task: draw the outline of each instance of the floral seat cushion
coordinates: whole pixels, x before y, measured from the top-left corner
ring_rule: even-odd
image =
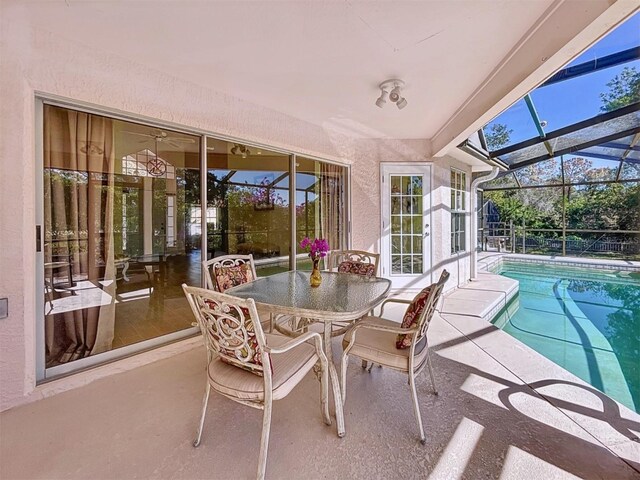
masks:
[[[205,300],[206,309],[205,316],[212,320],[211,324],[207,322],[210,333],[216,343],[220,361],[241,368],[259,376],[263,376],[262,352],[256,337],[254,324],[248,309],[242,307],[239,312],[236,308],[216,303],[209,300]]]
[[[371,277],[375,276],[375,265],[357,261],[347,260],[339,264],[338,269],[338,273],[350,273],[359,275],[367,277]]]
[[[417,322],[420,315],[424,309],[431,290],[433,286],[431,285],[419,292],[409,305],[404,315],[401,327],[408,329],[416,325]],[[412,342],[413,334],[398,334],[396,341],[396,349],[406,349],[410,347]]]
[[[247,263],[233,266],[224,266],[216,268],[214,272],[216,285],[218,291],[223,293],[228,289],[255,280],[250,264]]]

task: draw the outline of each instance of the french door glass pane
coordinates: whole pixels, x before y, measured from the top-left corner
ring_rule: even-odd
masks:
[[[401,233],[401,217],[399,216],[392,216],[391,219],[391,233],[393,234],[397,234]]]
[[[392,274],[398,274],[402,273],[401,255],[392,255]]]
[[[410,216],[403,216],[402,218],[401,216],[402,228],[402,234],[411,234],[412,232],[412,220]]]
[[[392,274],[421,274],[423,265],[422,250],[424,229],[423,224],[423,192],[421,175],[391,175],[390,181],[391,185],[391,225],[392,241],[391,256]]]
[[[44,104],[43,174],[44,197],[45,359],[47,367],[52,367],[188,328],[192,322],[191,313],[181,288],[181,283],[200,285],[200,250],[189,229],[190,207],[198,198],[199,172],[199,137]]]
[[[392,197],[391,200],[391,214],[394,215],[399,215],[401,212],[401,207],[400,198],[396,197]]]
[[[412,274],[412,259],[411,255],[403,255],[402,258],[402,273],[405,274]]]
[[[392,235],[392,254],[397,254],[401,253],[401,243],[402,237],[398,235]]]
[[[420,235],[417,235],[413,236],[413,252],[417,254],[421,254],[422,252],[423,240],[422,242],[423,237]]]

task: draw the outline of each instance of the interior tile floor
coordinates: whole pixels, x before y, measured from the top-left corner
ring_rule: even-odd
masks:
[[[345,406],[346,438],[338,439],[334,426],[323,425],[319,402],[319,382],[310,374],[288,397],[274,404],[267,473],[267,479],[401,478],[406,479],[555,479],[640,479],[640,416],[613,404],[582,385],[570,382],[569,374],[484,321],[457,316],[449,320],[435,316],[429,333],[439,394],[434,396],[426,371],[418,379],[418,390],[428,444],[419,444],[406,377],[391,370],[375,368],[368,374],[354,358],[349,367],[347,401]],[[7,479],[133,479],[137,478],[182,479],[255,478],[262,413],[212,394],[201,447],[192,447],[205,381],[205,351],[200,347],[0,414],[0,478]],[[335,343],[336,361],[341,348]],[[399,319],[402,313],[388,311]]]

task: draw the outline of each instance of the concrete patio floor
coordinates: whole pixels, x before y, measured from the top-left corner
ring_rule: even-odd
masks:
[[[640,445],[636,440],[640,431],[640,417],[604,396],[480,318],[444,314],[434,317],[429,334],[439,395],[433,395],[426,371],[418,378],[418,391],[427,438],[425,447],[419,443],[406,377],[390,370],[374,368],[370,374],[362,370],[355,359],[350,363],[345,417],[347,434],[342,440],[336,436],[335,423],[329,428],[322,423],[319,402],[319,383],[311,374],[285,399],[274,404],[267,477],[275,479],[345,478],[366,479],[395,478],[467,479],[556,478],[619,479],[640,478]],[[262,413],[214,395],[210,402],[201,447],[192,447],[204,384],[205,348],[196,349],[69,391],[0,413],[0,479],[40,478],[45,479],[79,478],[108,479],[158,478],[167,479],[255,478]],[[341,349],[335,344],[336,360]],[[401,311],[391,313],[400,319]]]

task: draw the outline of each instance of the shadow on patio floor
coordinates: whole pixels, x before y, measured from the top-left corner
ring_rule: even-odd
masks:
[[[536,392],[443,319],[435,317],[429,337],[435,346],[434,365],[440,395],[433,395],[426,371],[419,378],[418,389],[428,445],[419,444],[406,377],[386,369],[375,368],[368,374],[353,360],[349,367],[349,393],[345,407],[347,437],[338,439],[334,428],[322,424],[319,402],[319,384],[311,374],[285,399],[274,404],[267,478],[363,478],[489,478],[636,478],[640,475],[558,408],[602,420],[629,439],[640,429],[636,421],[625,418],[598,392],[585,392],[582,385],[568,385],[587,394],[590,402],[556,404]],[[93,478],[97,479],[160,478],[255,478],[262,414],[217,396],[212,396],[201,446],[195,450],[192,446],[204,383],[205,349],[198,349],[130,371],[1,414],[0,478]],[[542,390],[557,383],[556,378],[532,386]],[[599,399],[605,410],[593,408],[593,397]]]

